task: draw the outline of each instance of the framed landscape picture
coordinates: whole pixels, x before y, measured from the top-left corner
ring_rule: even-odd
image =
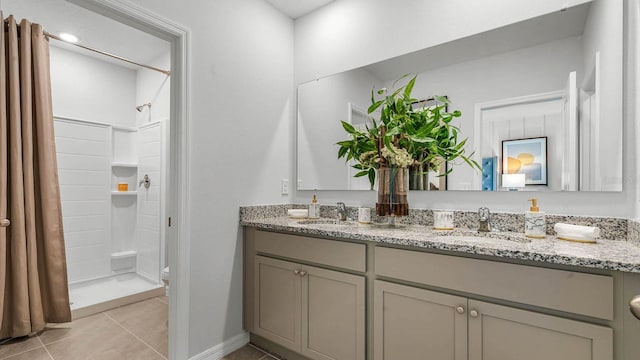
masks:
[[[547,185],[547,137],[506,140],[502,140],[502,174],[525,174],[525,185]]]

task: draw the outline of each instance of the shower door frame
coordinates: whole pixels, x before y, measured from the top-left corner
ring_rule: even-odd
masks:
[[[190,42],[190,30],[126,0],[65,0],[74,4],[167,41],[171,43],[171,73],[170,106],[169,167],[166,171],[167,175],[167,191],[166,216],[171,219],[171,226],[165,225],[166,240],[169,244],[170,281],[172,290],[169,295],[169,359],[189,359],[188,343],[189,337],[181,334],[189,334],[189,294],[190,224],[189,210],[190,204],[187,174],[189,174],[188,127],[190,120],[188,105]]]

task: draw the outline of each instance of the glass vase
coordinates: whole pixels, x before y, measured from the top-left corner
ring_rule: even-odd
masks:
[[[378,199],[376,205],[376,214],[379,216],[405,216],[409,214],[408,193],[408,168],[385,167],[378,169]]]
[[[429,182],[428,181],[428,172],[419,168],[409,168],[409,190],[427,190]]]

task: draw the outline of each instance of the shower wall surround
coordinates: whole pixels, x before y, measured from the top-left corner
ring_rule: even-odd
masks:
[[[110,262],[109,257],[111,240],[109,226],[111,206],[108,196],[110,181],[109,142],[110,130],[108,126],[94,125],[62,120],[55,120],[55,129],[58,167],[67,259],[68,278],[70,283],[110,275]]]
[[[125,169],[112,169],[112,161],[130,162],[129,153],[136,150],[129,145],[134,139],[128,139],[130,131],[114,131],[111,127],[135,128],[134,114],[136,81],[134,70],[86,56],[51,45],[51,74],[53,107],[55,119],[55,131],[68,266],[69,282],[74,283],[109,276],[112,272],[110,257],[114,247],[121,251],[134,249],[136,207],[129,197],[112,198],[111,194],[114,171],[128,171]],[[128,181],[130,190],[137,175]],[[118,207],[129,211],[113,211]],[[112,222],[118,222],[120,226],[112,227]]]
[[[160,219],[164,214],[161,200],[166,144],[166,123],[155,118],[152,123],[149,109],[142,110],[147,117],[136,119],[135,105],[142,97],[146,100],[142,102],[156,101],[156,113],[168,116],[168,82],[166,78],[157,79],[145,71],[131,69],[52,46],[51,55],[53,101],[64,225],[68,262],[69,282],[75,283],[122,274],[138,275],[154,284],[160,284],[160,273],[164,251]],[[139,189],[137,180],[147,173],[152,180],[150,189]],[[117,191],[117,183],[127,183],[128,191]],[[169,55],[158,58],[157,62],[169,62]]]
[[[164,268],[164,264],[159,263],[164,256],[163,235],[161,229],[162,199],[163,183],[162,176],[163,162],[165,158],[163,154],[166,132],[165,122],[156,122],[139,128],[139,149],[138,166],[139,176],[148,175],[152,180],[149,189],[140,186],[138,199],[139,205],[137,227],[137,270],[139,274],[156,282],[161,282],[158,268]]]
[[[168,168],[167,157],[163,155],[167,153],[168,135],[170,112],[170,77],[158,72],[146,69],[140,69],[136,74],[136,104],[151,103],[151,106],[135,113],[137,125],[140,131],[139,166],[139,175],[147,174],[153,179],[149,189],[141,192],[140,197],[140,218],[138,223],[139,245],[138,259],[139,270],[148,277],[155,279],[157,275],[154,270],[157,265],[158,258],[162,269],[168,266],[167,247],[164,231],[160,231],[162,219],[166,218],[165,207],[163,203],[166,179],[162,178],[163,174],[160,170]],[[166,53],[148,62],[152,66],[164,69],[169,69],[171,64],[170,54]],[[160,248],[155,247],[155,242],[160,237]]]

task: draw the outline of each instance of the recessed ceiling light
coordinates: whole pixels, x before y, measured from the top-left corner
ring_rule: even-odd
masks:
[[[59,35],[61,39],[67,42],[73,43],[77,43],[78,42],[78,38],[74,35],[69,33],[60,33]]]

